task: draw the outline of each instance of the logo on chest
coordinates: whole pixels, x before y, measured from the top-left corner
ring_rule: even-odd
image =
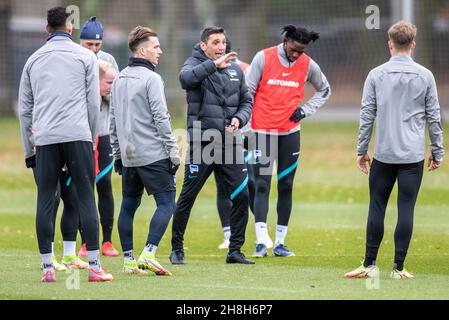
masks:
[[[238,74],[236,70],[230,69],[226,71],[228,72],[226,73],[228,73],[230,77],[230,81],[240,81],[238,77]]]
[[[295,81],[282,80],[278,79],[270,79],[267,81],[267,85],[272,86],[288,87],[293,88],[298,88],[300,87],[300,83]]]

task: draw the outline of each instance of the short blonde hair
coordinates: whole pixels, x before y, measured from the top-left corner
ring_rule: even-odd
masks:
[[[109,68],[113,68],[113,65],[110,63],[106,61],[102,60],[98,60],[99,68],[99,74],[101,79],[106,73],[109,69]]]
[[[417,32],[417,27],[413,24],[403,21],[399,21],[389,28],[388,33],[389,38],[393,43],[394,47],[398,50],[407,50],[411,48],[411,46],[415,40]]]

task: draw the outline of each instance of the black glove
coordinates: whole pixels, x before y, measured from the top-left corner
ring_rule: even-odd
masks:
[[[115,172],[119,174],[120,175],[122,175],[123,167],[122,160],[120,159],[116,160],[115,160],[114,164],[114,168]]]
[[[36,156],[34,155],[25,159],[25,163],[27,168],[35,168],[36,166]]]
[[[290,118],[290,120],[296,123],[300,122],[300,121],[306,117],[305,112],[301,107],[298,107],[295,111]]]
[[[169,170],[170,172],[173,176],[176,175],[177,170],[178,170],[180,165],[178,164],[174,164],[170,159],[170,166]]]

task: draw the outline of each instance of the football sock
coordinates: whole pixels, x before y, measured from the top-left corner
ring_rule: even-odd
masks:
[[[87,251],[88,255],[89,268],[90,268],[97,272],[101,270],[101,267],[99,259],[99,250],[94,250],[90,251]]]
[[[122,254],[124,255],[124,260],[127,261],[131,261],[135,260],[135,259],[134,255],[133,250],[128,250],[130,251],[126,251]]]
[[[41,254],[42,264],[44,274],[45,273],[49,271],[54,269],[54,267],[52,261],[52,253],[48,254]]]
[[[275,246],[279,244],[284,245],[286,236],[287,234],[288,226],[277,225],[276,228],[276,235]]]
[[[76,255],[76,241],[63,241],[63,255],[66,256],[72,256]]]
[[[231,235],[231,230],[230,226],[226,226],[228,227],[224,227],[223,230],[224,238],[225,240],[229,240]]]
[[[144,249],[143,251],[146,252],[153,254],[156,254],[157,248],[157,246],[151,244],[147,244]]]
[[[257,222],[256,224],[255,222],[256,241],[257,244],[265,243],[265,239],[268,237],[268,233],[267,224],[263,222]]]

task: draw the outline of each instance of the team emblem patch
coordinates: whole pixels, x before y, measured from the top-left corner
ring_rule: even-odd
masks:
[[[189,170],[191,174],[192,172],[192,174],[196,172],[199,172],[199,166],[197,165],[189,165]]]

